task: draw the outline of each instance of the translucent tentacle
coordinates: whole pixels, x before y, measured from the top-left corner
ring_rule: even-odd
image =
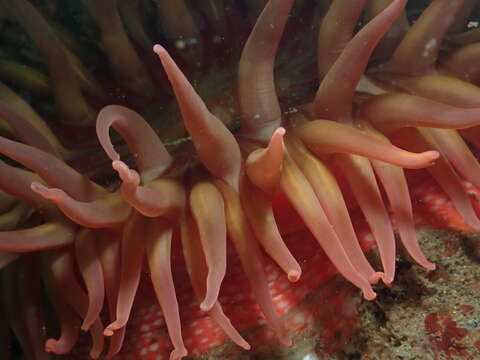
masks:
[[[474,210],[469,197],[458,175],[446,158],[440,157],[435,164],[427,169],[441,187],[447,194],[466,223],[474,229],[480,229],[480,221]],[[437,144],[428,132],[418,129],[421,133],[421,136],[415,129],[405,129],[409,131],[402,131],[402,135],[401,144],[407,148],[416,151],[431,148],[436,148]]]
[[[435,265],[427,260],[420,247],[416,237],[415,225],[413,215],[411,200],[408,185],[403,170],[399,167],[376,160],[370,160],[376,174],[380,180],[387,195],[400,236],[403,245],[412,258],[420,265],[429,270],[435,270]],[[365,128],[370,134],[388,143],[388,139],[370,126],[366,125]]]
[[[360,246],[352,225],[349,214],[340,189],[335,178],[329,169],[309,152],[298,139],[290,137],[287,140],[288,151],[310,184],[335,231],[348,257],[359,273],[371,283],[374,283],[384,275],[381,273],[376,273],[367,260]]]
[[[4,231],[11,230],[15,229],[21,223],[29,218],[32,213],[32,209],[27,204],[23,202],[19,202],[14,208],[9,211],[5,213],[0,215],[0,231]]]
[[[471,182],[478,187],[480,186],[480,165],[460,135],[455,130],[441,129],[424,129],[423,131],[428,132],[435,141],[441,154],[448,159],[448,160],[464,178]]]
[[[480,124],[480,108],[460,108],[445,104],[442,104],[428,99],[406,94],[395,93],[373,97],[372,99],[364,103],[361,107],[359,117],[370,122],[383,133],[387,135],[392,133],[401,128],[408,127],[428,127],[439,128],[462,129],[474,126]]]
[[[104,283],[103,272],[95,242],[99,240],[94,235],[91,230],[83,229],[76,235],[75,244],[76,257],[80,272],[83,278],[86,287],[89,300],[88,309],[81,327],[84,331],[88,330],[99,316],[103,307],[104,299]]]
[[[120,255],[121,257],[120,244],[121,234],[111,230],[104,230],[97,244],[97,248],[99,253],[103,271],[105,284],[105,291],[108,305],[109,317],[112,322],[115,319],[116,313],[118,295],[120,283],[120,273],[121,269],[120,264]],[[124,339],[126,326],[117,331],[110,337],[109,348],[106,356],[109,360],[116,355],[120,350]]]
[[[272,206],[271,197],[258,189],[245,178],[241,191],[242,205],[244,206],[247,217],[255,235],[267,254],[271,257],[286,274],[291,282],[295,282],[299,280],[302,271],[300,266],[284,242],[277,226],[273,212]]]
[[[237,192],[222,181],[216,181],[215,184],[221,192],[225,202],[227,225],[227,231],[234,244],[245,272],[248,278],[257,301],[268,323],[270,323],[284,345],[291,346],[291,341],[287,334],[287,331],[283,322],[278,316],[273,308],[271,296],[268,289],[267,280],[263,268],[260,255],[260,250],[242,209],[239,197]]]
[[[125,326],[129,318],[135,295],[139,284],[144,254],[145,245],[144,240],[146,228],[149,221],[137,212],[132,212],[123,232],[121,250],[121,266],[120,285],[116,310],[116,319],[105,328],[104,336],[112,336],[114,332],[119,330]]]
[[[179,309],[175,291],[171,269],[171,246],[172,230],[170,226],[161,220],[156,219],[151,222],[149,232],[146,243],[146,250],[152,281],[157,298],[160,304],[174,349],[170,356],[170,360],[178,360],[187,355],[187,351],[183,342],[181,330],[181,323],[179,315]]]
[[[372,56],[373,58],[382,60],[390,58],[396,48],[410,27],[410,26],[405,9],[397,20],[393,24],[380,42],[376,47]],[[367,5],[366,12],[366,18],[371,19],[378,15],[382,11],[393,1],[391,0],[370,0]]]
[[[302,218],[333,264],[344,277],[362,290],[364,297],[369,300],[373,300],[376,295],[367,279],[362,276],[355,268],[348,257],[342,245],[330,223],[313,190],[305,177],[289,155],[287,155],[285,159],[281,182],[281,188],[293,206]]]
[[[163,173],[171,164],[173,160],[165,148],[163,144],[155,132],[145,120],[137,113],[132,110],[122,106],[115,105],[111,105],[102,109],[97,117],[96,132],[101,145],[111,160],[120,160],[120,155],[115,151],[109,135],[109,131],[111,127],[120,133],[127,143],[133,154],[136,154],[135,160],[144,181],[148,181],[157,177]]]
[[[63,189],[65,192],[81,201],[88,201],[102,196],[106,194],[106,190],[91,181],[86,177],[82,175],[59,159],[52,155],[27,145],[4,138],[0,138],[0,152],[34,171],[46,181],[49,185]]]
[[[225,181],[234,188],[238,189],[241,159],[240,150],[236,141],[232,134],[219,119],[210,113],[202,100],[191,85],[164,48],[159,45],[155,45],[154,50],[159,57],[172,85],[182,113],[183,120],[188,131],[192,137],[192,139],[200,158],[209,171],[215,176]]]
[[[191,214],[187,213],[181,223],[181,231],[182,247],[190,279],[196,295],[201,300],[205,298],[206,290],[207,266],[202,254],[202,247],[198,231]],[[217,300],[211,309],[208,313],[235,343],[244,349],[249,350],[250,346],[242,337],[233,326],[230,321],[223,312],[220,304]]]
[[[241,132],[250,137],[266,140],[270,138],[273,132],[280,124],[282,115],[276,92],[274,80],[274,63],[277,50],[294,0],[270,0],[265,7],[258,19],[243,49],[239,65],[238,79],[239,87],[239,97],[241,113]]]
[[[273,134],[268,145],[265,149],[258,149],[249,154],[245,164],[246,173],[252,183],[268,194],[272,194],[278,186],[280,179],[284,153],[284,147],[283,138],[285,134],[285,128],[278,128]]]
[[[421,153],[412,153],[392,145],[379,140],[351,126],[327,120],[316,120],[297,128],[296,133],[300,138],[312,152],[320,156],[325,154],[338,153],[347,153],[354,154],[383,161],[405,168],[422,168],[431,165],[439,156],[438,152],[434,151],[428,151]]]
[[[185,205],[185,193],[183,188],[176,180],[168,178],[159,178],[152,181],[145,186],[140,186],[140,177],[136,171],[129,169],[127,165],[119,160],[112,162],[113,167],[118,173],[123,182],[121,186],[121,191],[124,199],[128,202],[139,212],[145,216],[149,217],[170,216],[178,214],[180,210]]]
[[[423,12],[407,33],[393,55],[387,67],[390,70],[401,73],[413,75],[424,74],[432,69],[437,59],[441,43],[448,29],[454,20],[457,13],[463,3],[463,0],[434,0]]]
[[[66,216],[79,225],[89,228],[94,228],[115,227],[124,223],[127,219],[130,213],[131,209],[130,205],[118,194],[111,194],[99,200],[88,202],[77,201],[60,189],[53,188],[49,188],[37,182],[32,182],[31,187],[32,191],[53,202],[59,207]]]
[[[60,284],[60,286],[64,291],[64,296],[69,305],[81,318],[85,318],[88,308],[88,297],[84,292],[75,275],[74,258],[71,249],[63,248],[51,252],[48,256],[47,261],[52,273],[53,278],[56,284]],[[103,350],[104,343],[103,330],[103,325],[99,317],[93,324],[89,331],[92,339],[92,347],[90,351],[90,357],[97,359]]]
[[[343,0],[332,1],[327,13],[322,21],[319,32],[317,44],[317,63],[319,76],[321,80],[325,76],[352,38],[355,29],[358,23],[358,20],[368,0],[353,1]]]
[[[45,59],[49,69],[49,73],[52,80],[55,95],[56,103],[59,109],[59,118],[65,121],[73,122],[78,125],[82,125],[93,122],[94,118],[94,113],[85,100],[83,96],[72,65],[68,58],[67,53],[60,41],[48,24],[38,11],[31,3],[26,0],[17,0],[13,1],[8,1],[9,5],[9,9],[35,43]]]
[[[348,180],[351,188],[366,218],[372,232],[377,242],[384,271],[383,281],[387,284],[392,284],[395,273],[395,259],[396,251],[394,234],[391,222],[376,181],[374,172],[368,159],[355,155],[339,154],[334,156],[334,161],[339,164],[341,168]]]
[[[105,0],[101,1],[91,0],[89,2],[98,25],[99,25],[102,37],[102,43],[105,47],[106,53],[111,67],[117,79],[126,87],[138,93],[149,94],[153,93],[153,85],[145,69],[127,35],[118,12],[117,4],[117,0]]]
[[[65,151],[61,144],[43,120],[28,103],[2,83],[0,81],[0,114],[11,126],[22,141],[30,145],[60,157]]]
[[[53,306],[59,319],[60,331],[60,337],[57,339],[51,338],[46,341],[45,346],[45,352],[62,355],[67,354],[71,351],[77,342],[79,336],[81,323],[80,319],[71,307],[67,303],[63,295],[62,282],[58,282],[59,276],[64,275],[60,273],[56,274],[57,278],[56,279],[53,273],[53,269],[48,259],[49,255],[42,254],[42,269],[43,279],[49,299]]]
[[[206,290],[205,297],[200,306],[203,311],[209,311],[217,300],[221,285],[226,272],[226,224],[224,202],[221,194],[218,190],[212,183],[205,181],[200,181],[193,185],[191,190],[189,199],[191,211],[198,228],[203,251],[208,269]]]
[[[476,83],[480,82],[480,65],[478,61],[480,54],[480,43],[477,42],[472,44],[467,45],[455,51],[445,60],[444,65],[448,70],[452,72],[457,76],[466,81]]]
[[[315,115],[320,118],[335,120],[342,120],[347,121],[351,119],[352,111],[353,96],[358,83],[365,69],[371,55],[376,45],[392,24],[401,13],[406,3],[406,0],[396,0],[359,31],[349,43],[330,69],[322,81],[315,97],[314,104]],[[352,65],[352,58],[356,59]]]
[[[73,225],[63,222],[50,222],[29,229],[0,232],[0,251],[17,252],[21,253],[48,250],[63,247],[73,242],[75,233]]]

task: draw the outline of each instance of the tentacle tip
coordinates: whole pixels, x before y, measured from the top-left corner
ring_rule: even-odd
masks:
[[[436,266],[435,264],[430,262],[426,262],[425,264],[422,264],[423,267],[429,271],[433,271],[436,270]]]
[[[184,348],[180,348],[172,351],[172,352],[169,359],[172,360],[180,360],[184,357],[188,355],[188,351]]]
[[[251,345],[247,342],[245,340],[241,341],[242,342],[238,344],[238,345],[245,350],[249,351],[250,349],[251,351]]]
[[[110,337],[114,335],[115,331],[119,330],[122,327],[115,323],[113,323],[109,325],[105,328],[103,333],[104,335],[105,336]]]
[[[286,347],[291,347],[293,345],[293,341],[292,340],[287,334],[283,334],[282,336],[281,334],[280,340],[281,344]],[[285,331],[286,333],[286,330]]]
[[[371,301],[376,299],[377,295],[373,290],[371,287],[367,289],[364,289],[363,292],[363,296],[366,300]]]
[[[200,305],[200,308],[202,312],[206,312],[210,311],[213,307],[216,301],[216,298],[214,301],[205,299]]]
[[[383,282],[384,277],[384,273],[382,272],[375,272],[369,279],[369,283],[372,284],[377,284],[379,280],[382,280]]]
[[[300,279],[301,275],[301,271],[297,270],[292,270],[288,272],[288,275],[287,275],[290,282],[296,282]]]
[[[281,136],[281,137],[285,136],[286,132],[286,129],[284,127],[280,127],[275,130],[274,135]]]
[[[438,160],[440,156],[440,153],[437,151],[435,151],[431,150],[433,151],[428,151],[424,153],[428,161],[427,161],[429,166],[432,165],[434,165],[436,160]]]
[[[160,56],[166,54],[167,52],[165,48],[159,44],[155,44],[153,47],[153,52]]]
[[[58,354],[57,350],[56,352],[58,341],[54,339],[48,339],[45,343],[45,352],[53,354]]]

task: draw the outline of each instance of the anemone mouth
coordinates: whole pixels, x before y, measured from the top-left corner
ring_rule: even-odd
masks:
[[[40,312],[39,284],[41,280],[60,323],[59,337],[46,340],[40,329],[41,315],[8,320],[26,353],[45,358],[45,352],[68,355],[76,345],[79,327],[91,335],[90,357],[97,358],[104,352],[109,359],[120,351],[145,265],[148,269],[154,293],[162,312],[171,344],[170,360],[187,357],[178,298],[172,272],[172,247],[180,246],[195,302],[235,344],[248,351],[251,347],[223,310],[221,294],[227,275],[228,249],[234,249],[261,314],[282,346],[292,345],[291,334],[272,298],[264,265],[266,254],[289,281],[302,283],[303,268],[283,239],[288,231],[281,228],[274,206],[282,197],[331,265],[325,273],[336,271],[361,291],[366,301],[377,298],[372,285],[380,280],[390,287],[395,279],[396,231],[411,258],[428,270],[436,269],[417,244],[410,190],[403,169],[426,169],[453,201],[469,232],[480,228],[480,221],[461,179],[480,187],[480,166],[462,136],[474,144],[480,111],[475,83],[479,71],[473,60],[478,52],[474,46],[456,49],[439,61],[440,46],[450,27],[465,25],[469,15],[457,18],[453,14],[473,11],[469,2],[434,0],[411,28],[405,15],[406,0],[376,1],[351,3],[334,0],[326,12],[308,13],[306,4],[294,6],[294,0],[268,0],[250,30],[229,25],[227,19],[237,20],[237,6],[215,8],[216,1],[199,5],[206,19],[214,18],[220,8],[224,25],[211,30],[227,36],[245,36],[245,44],[227,54],[215,47],[216,37],[201,37],[185,2],[155,4],[169,48],[155,43],[141,8],[124,1],[90,2],[91,21],[98,25],[96,37],[86,37],[94,44],[101,43],[110,75],[121,90],[113,97],[107,80],[92,75],[79,59],[82,51],[46,21],[55,17],[56,7],[41,9],[26,0],[4,1],[0,5],[8,20],[31,37],[50,75],[50,95],[55,99],[57,127],[46,121],[14,91],[0,83],[0,116],[5,119],[7,135],[16,139],[0,137],[0,152],[13,163],[0,162],[1,210],[0,265],[4,284],[16,284],[3,303],[7,311],[28,306]],[[239,56],[236,88],[228,84],[212,106],[192,83],[202,78],[203,63],[214,72],[223,62]],[[359,241],[341,181],[343,176],[377,244],[383,271],[376,271],[363,253],[368,246]],[[318,67],[310,76],[311,61],[280,61],[312,48],[310,37],[285,39],[284,32],[318,26]],[[89,158],[98,141],[105,155],[97,160],[119,184],[109,187],[87,171],[82,160]],[[158,115],[154,104],[174,99],[180,121],[146,121]],[[13,80],[18,85],[27,78],[31,92],[46,88],[41,73],[23,67]],[[27,294],[27,285],[16,280],[33,273],[36,265],[42,274],[32,278],[32,303],[12,301],[16,294]],[[279,81],[274,72],[282,69],[301,74],[299,81]],[[81,146],[73,149],[58,140],[59,134],[74,133]],[[357,90],[362,79],[374,86],[365,89],[359,102]],[[210,63],[206,51],[220,51],[219,63]],[[303,13],[302,21],[289,20],[290,13]],[[172,21],[172,16],[183,16],[184,28]],[[388,60],[381,52],[387,48],[396,49]],[[369,20],[356,30],[362,12]],[[294,95],[294,91],[309,99],[306,105]],[[374,57],[378,59],[371,72],[365,72]],[[437,24],[434,20],[444,13],[452,13]],[[332,44],[334,32],[343,40]],[[407,61],[411,57],[422,58],[417,64]],[[96,141],[86,140],[96,131]],[[38,263],[26,264],[31,256]],[[188,151],[171,151],[180,146]]]

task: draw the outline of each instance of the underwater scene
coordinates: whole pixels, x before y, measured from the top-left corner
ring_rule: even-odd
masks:
[[[140,360],[220,359],[233,360],[480,359],[480,0],[0,0],[0,360],[97,359]]]

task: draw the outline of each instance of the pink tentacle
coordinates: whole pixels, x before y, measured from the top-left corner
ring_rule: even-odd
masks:
[[[323,79],[352,38],[360,16],[368,0],[353,1],[343,0],[332,1],[327,13],[322,21],[319,32],[317,44],[317,53],[318,71],[320,79]]]
[[[124,223],[127,219],[130,213],[131,209],[130,205],[118,194],[111,194],[99,200],[88,202],[77,201],[60,189],[49,188],[37,182],[32,182],[31,187],[32,191],[40,195],[46,199],[53,201],[61,210],[66,216],[79,225],[89,228],[95,228],[116,227]]]
[[[94,183],[54,156],[27,145],[4,138],[0,137],[0,152],[34,171],[50,185],[62,189],[70,195],[82,201],[88,201],[105,195],[106,190]]]
[[[200,300],[204,298],[206,293],[206,288],[207,266],[205,260],[202,255],[202,247],[197,227],[190,213],[186,212],[181,224],[181,232],[182,248],[186,263],[189,276],[196,295]],[[220,304],[217,300],[211,309],[208,313],[234,342],[239,346],[249,351],[250,346],[242,337],[233,326],[230,321],[223,312]]]
[[[480,125],[480,108],[460,108],[412,95],[397,93],[384,95],[376,96],[367,102],[363,103],[359,111],[359,118],[367,120],[383,133],[388,135],[404,127],[429,127],[438,128],[461,129],[471,127],[476,125]]]
[[[294,282],[299,280],[302,271],[300,266],[284,242],[277,226],[273,213],[271,197],[258,189],[245,178],[242,184],[240,193],[243,207],[253,232],[265,251],[278,265],[288,276],[289,281]]]
[[[128,168],[126,164],[119,160],[112,162],[113,167],[118,173],[123,182],[121,186],[122,197],[135,208],[139,212],[145,216],[150,217],[169,217],[176,216],[184,206],[185,202],[185,192],[181,184],[173,178],[160,178],[153,180],[145,186],[140,186],[140,177],[136,171]]]
[[[109,135],[109,131],[111,127],[118,131],[124,139],[135,156],[136,162],[144,181],[148,181],[157,177],[165,172],[170,166],[173,160],[156,133],[144,119],[137,113],[125,107],[116,105],[111,105],[102,109],[97,117],[96,132],[101,145],[111,160],[119,160],[120,156],[114,148]]]
[[[50,222],[29,229],[0,232],[0,251],[20,253],[39,251],[64,247],[72,243],[74,240],[75,231],[73,225],[63,222]]]
[[[375,272],[367,260],[360,246],[351,222],[349,214],[340,189],[335,178],[329,169],[319,160],[313,156],[297,138],[289,137],[287,140],[287,146],[289,153],[310,184],[314,192],[326,214],[328,219],[336,233],[348,257],[358,272],[371,283],[375,283],[381,278],[384,274]]]
[[[378,246],[385,275],[382,280],[387,284],[392,284],[395,273],[395,259],[396,251],[394,233],[390,219],[377,184],[373,170],[368,159],[353,155],[338,154],[334,157],[334,161],[339,164],[347,178],[351,188],[368,222]]]
[[[227,234],[224,204],[222,196],[218,189],[211,183],[207,181],[201,181],[194,184],[191,190],[189,199],[191,212],[198,228],[203,251],[208,269],[205,297],[199,307],[204,311],[209,311],[217,300],[221,285],[226,272],[226,255],[227,243],[226,238]]]
[[[247,175],[252,183],[268,194],[272,194],[278,187],[280,180],[284,154],[284,145],[283,138],[285,134],[285,129],[280,127],[273,134],[268,145],[265,149],[257,149],[248,155],[245,165],[245,170]]]
[[[294,1],[290,0],[270,0],[265,7],[258,19],[243,49],[239,65],[238,80],[239,97],[241,113],[241,130],[244,135],[252,138],[268,140],[280,124],[282,115],[276,92],[274,80],[274,64],[277,51],[288,17],[289,13]]]
[[[403,245],[412,258],[420,265],[429,270],[435,270],[435,265],[427,260],[420,247],[416,237],[415,225],[413,215],[411,200],[408,185],[403,170],[399,167],[395,166],[376,160],[370,160],[376,174],[380,180],[387,195],[400,236]],[[365,129],[374,136],[388,143],[388,139],[370,126],[365,125]]]
[[[146,244],[146,250],[152,281],[156,295],[162,309],[170,338],[174,348],[170,356],[170,360],[179,360],[186,356],[188,353],[183,342],[181,330],[181,323],[179,315],[179,309],[175,291],[171,269],[171,246],[172,230],[170,226],[162,221],[157,219],[151,222]]]
[[[241,159],[240,150],[236,141],[232,134],[221,121],[208,111],[207,107],[165,49],[159,45],[155,45],[153,50],[159,57],[170,81],[179,104],[185,126],[192,137],[193,142],[202,162],[213,175],[225,181],[234,188],[238,190]]]
[[[327,120],[314,120],[296,129],[296,133],[300,138],[312,152],[320,156],[333,153],[347,153],[354,154],[383,161],[405,168],[415,169],[430,166],[439,156],[438,152],[434,151],[428,151],[421,153],[412,153],[392,145],[379,140],[351,126]]]
[[[434,0],[423,12],[407,33],[393,55],[389,64],[385,66],[388,70],[405,74],[415,75],[424,74],[432,69],[437,59],[441,43],[448,29],[453,22],[455,17],[463,3],[463,0]]]
[[[244,270],[248,278],[257,302],[266,318],[277,334],[282,344],[288,346],[292,343],[287,333],[284,323],[278,316],[273,308],[271,296],[269,292],[267,281],[261,260],[259,247],[248,223],[241,205],[238,193],[224,182],[219,180],[214,183],[222,193],[226,207],[227,231],[234,245],[239,256]]]
[[[345,48],[323,79],[315,97],[314,104],[314,109],[316,117],[338,121],[340,120],[347,121],[351,120],[353,98],[357,85],[364,72],[370,57],[376,45],[405,8],[406,0],[395,0],[387,8],[360,30]],[[353,65],[351,59],[353,58],[356,59]]]
[[[120,285],[117,302],[116,313],[116,319],[105,328],[104,336],[111,336],[117,331],[123,328],[126,324],[130,315],[135,295],[139,284],[145,248],[144,237],[148,220],[137,212],[132,212],[123,232],[121,250],[121,266]]]
[[[281,188],[308,228],[312,233],[333,264],[346,279],[362,290],[363,295],[365,299],[370,300],[375,299],[376,295],[367,279],[363,277],[353,265],[346,253],[338,237],[330,223],[313,190],[305,177],[289,155],[287,155],[285,159],[281,182]]]
[[[121,233],[113,230],[103,230],[101,236],[101,237],[97,243],[97,247],[100,257],[100,259],[104,276],[105,290],[108,305],[109,317],[112,322],[116,315],[117,301],[120,283],[120,270],[121,272],[120,261],[121,251],[120,249]],[[107,359],[113,358],[121,349],[125,334],[126,327],[124,327],[117,331],[111,336],[107,356],[106,354]]]
[[[84,331],[88,330],[99,316],[103,307],[104,299],[104,281],[102,268],[98,253],[97,252],[95,243],[97,239],[94,235],[91,230],[83,229],[77,235],[75,241],[76,260],[87,290],[88,298],[88,308],[81,327]]]

